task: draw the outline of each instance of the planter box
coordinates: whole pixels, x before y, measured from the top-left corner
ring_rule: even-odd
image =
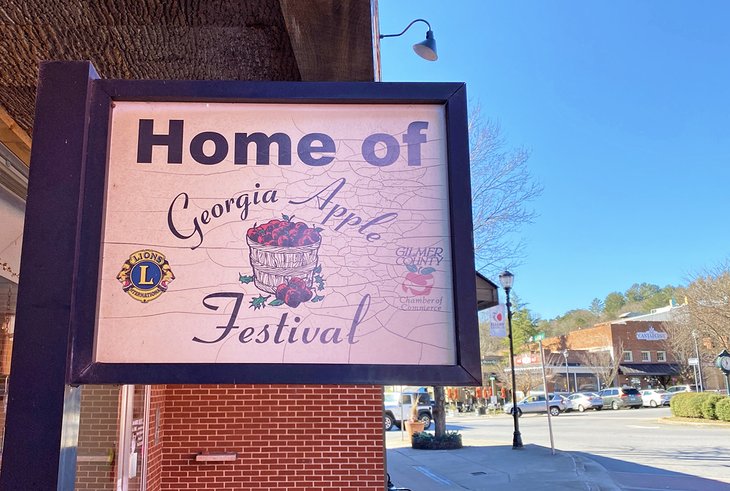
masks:
[[[411,438],[412,438],[414,434],[423,432],[425,427],[424,423],[420,422],[413,422],[407,421],[405,424],[406,431]]]

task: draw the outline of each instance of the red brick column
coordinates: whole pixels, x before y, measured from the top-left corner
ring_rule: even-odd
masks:
[[[358,491],[382,491],[384,487],[384,438],[382,422],[382,394],[380,386],[262,385],[170,385],[165,388],[162,422],[163,437],[160,490],[203,489],[230,490],[308,491],[314,489]],[[212,463],[195,462],[195,456],[201,452],[237,452],[236,461]],[[155,475],[150,467],[150,479]],[[155,433],[151,423],[150,434]]]
[[[166,392],[166,385],[155,385],[151,387],[149,425],[149,432],[145,451],[148,451],[147,460],[147,491],[156,491],[161,489],[161,479],[163,452],[163,417]]]

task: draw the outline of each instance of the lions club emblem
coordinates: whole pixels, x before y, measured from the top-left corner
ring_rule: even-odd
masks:
[[[175,278],[170,266],[164,255],[154,250],[145,249],[133,253],[123,265],[121,270],[117,276],[122,285],[123,290],[136,300],[145,303],[149,302],[157,298],[168,289],[168,286]]]

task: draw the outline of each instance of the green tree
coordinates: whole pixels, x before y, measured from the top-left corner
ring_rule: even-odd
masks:
[[[641,302],[652,297],[660,291],[660,287],[654,284],[644,283],[635,283],[626,291],[625,296],[627,303]]]
[[[550,336],[559,336],[580,328],[592,326],[595,323],[596,319],[591,311],[583,309],[574,309],[548,322],[538,326]]]
[[[524,350],[525,346],[528,342],[528,338],[535,335],[539,332],[538,329],[539,318],[534,315],[525,305],[521,305],[516,296],[512,297],[512,330],[514,347],[516,352]]]
[[[603,311],[604,307],[604,303],[598,298],[594,298],[591,303],[590,307],[589,308],[590,312],[596,317],[600,317],[600,316]]]
[[[677,296],[677,294],[682,294],[682,289],[668,285],[647,298],[642,303],[642,310],[647,311],[654,309],[668,306]]]
[[[615,317],[623,307],[626,303],[626,298],[622,293],[618,292],[610,292],[606,297],[604,301],[604,314],[609,317]]]

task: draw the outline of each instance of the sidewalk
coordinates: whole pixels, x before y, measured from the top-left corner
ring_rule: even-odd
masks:
[[[484,490],[534,491],[539,490],[573,490],[606,491],[620,490],[606,470],[600,465],[589,459],[558,450],[553,456],[549,448],[535,445],[527,445],[519,450],[496,442],[470,440],[469,445],[459,450],[415,450],[406,445],[387,449],[387,466],[392,482],[399,487],[408,488],[413,491]]]

